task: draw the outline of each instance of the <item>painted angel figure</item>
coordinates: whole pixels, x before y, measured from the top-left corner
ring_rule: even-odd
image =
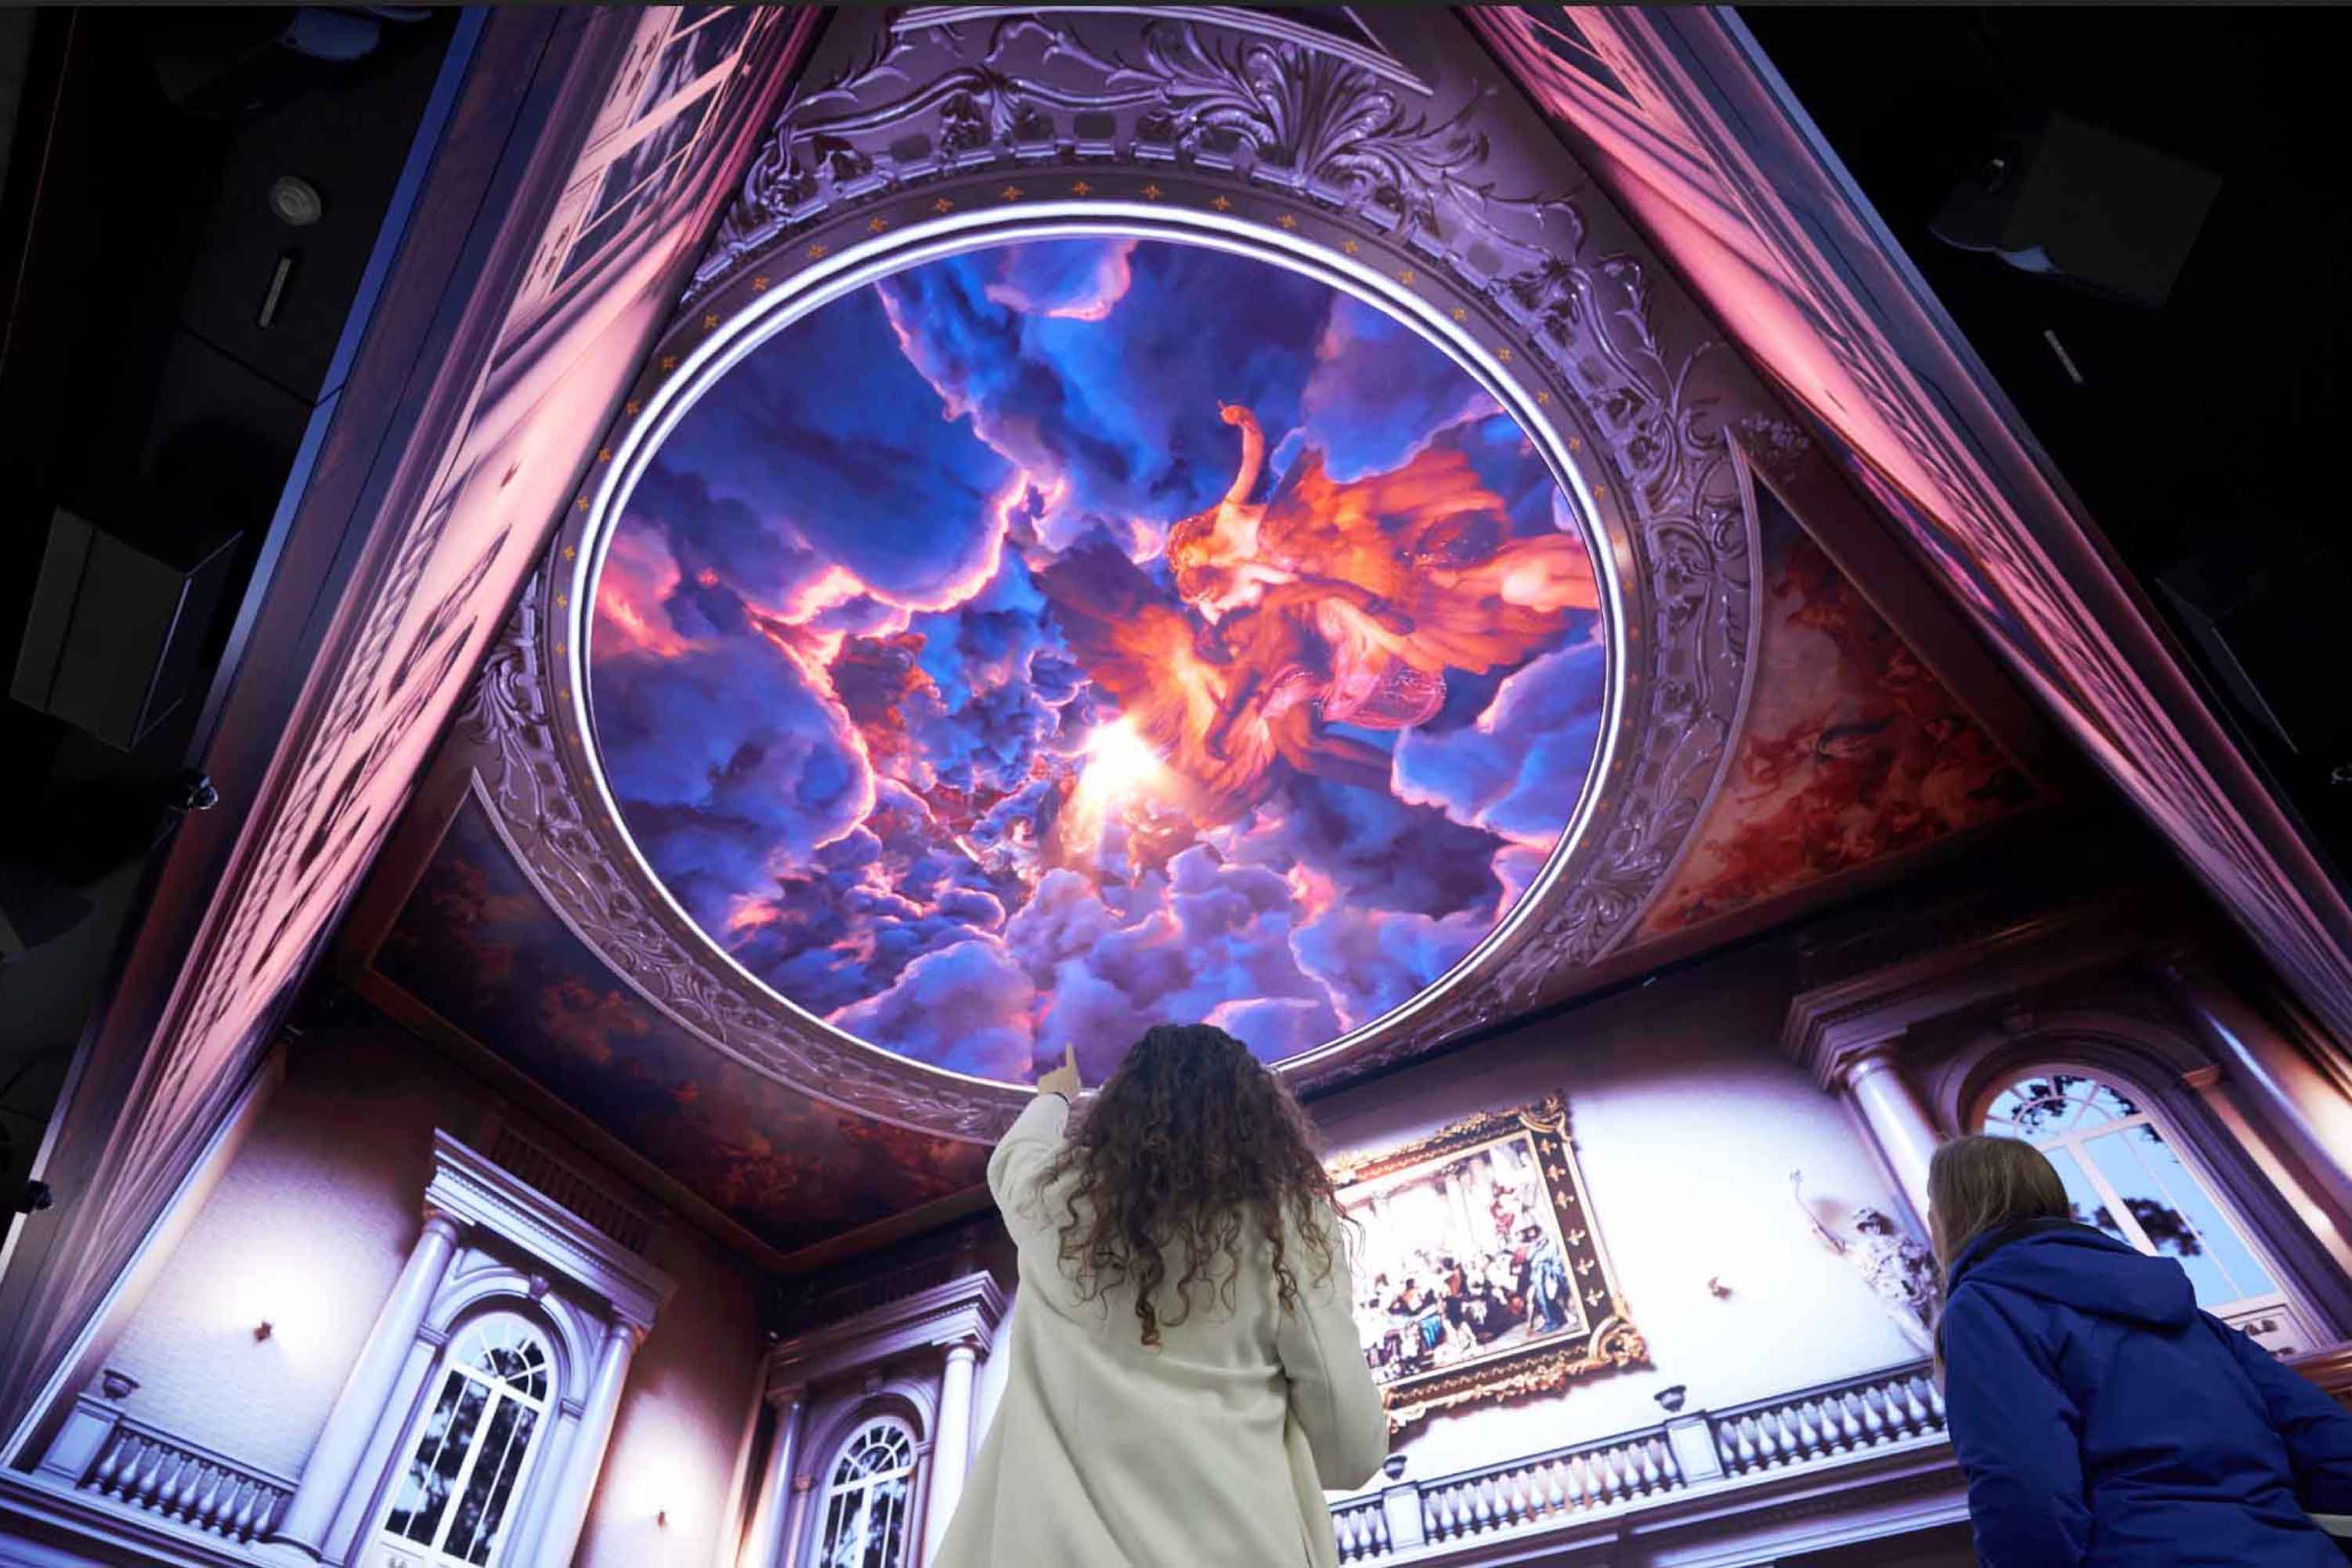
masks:
[[[1179,599],[1172,603],[1116,551],[1064,557],[1039,575],[1079,658],[1158,755],[1190,783],[1201,822],[1230,821],[1264,795],[1277,760],[1319,776],[1385,789],[1389,760],[1381,749],[1329,729],[1406,730],[1433,717],[1444,701],[1448,670],[1479,674],[1526,661],[1563,633],[1573,612],[1598,607],[1598,583],[1581,539],[1565,532],[1515,538],[1506,509],[1458,447],[1434,442],[1391,471],[1346,482],[1330,479],[1319,450],[1307,449],[1265,502],[1252,500],[1265,475],[1266,438],[1250,409],[1224,405],[1221,415],[1243,437],[1239,472],[1217,506],[1175,523],[1165,547]]]
[[[1933,1352],[1933,1325],[1937,1294],[1934,1264],[1928,1249],[1908,1235],[1892,1215],[1867,1205],[1853,1211],[1854,1237],[1850,1241],[1828,1230],[1801,1192],[1801,1170],[1791,1172],[1792,1195],[1815,1234],[1829,1249],[1845,1258],[1885,1306],[1899,1330],[1924,1353]]]

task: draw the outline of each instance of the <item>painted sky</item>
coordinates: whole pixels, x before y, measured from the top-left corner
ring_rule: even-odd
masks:
[[[1307,278],[1205,247],[1107,237],[1001,247],[911,268],[834,303],[771,337],[688,413],[628,498],[602,571],[591,649],[595,731],[623,817],[656,872],[710,937],[782,995],[882,1047],[967,1074],[1024,1081],[1069,1043],[1097,1075],[1151,1022],[1206,1017],[1273,1060],[1309,1048],[1405,1003],[1473,949],[1536,876],[1576,803],[1596,744],[1605,672],[1590,563],[1558,488],[1525,435],[1451,360],[1388,315]],[[1266,451],[1253,466],[1244,427],[1255,422]]]

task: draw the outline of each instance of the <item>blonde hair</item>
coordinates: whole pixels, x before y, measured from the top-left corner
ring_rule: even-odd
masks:
[[[2022,1141],[2006,1137],[1971,1135],[1952,1139],[1935,1151],[1927,1175],[1930,1238],[1935,1258],[1948,1288],[1953,1266],[1970,1243],[1987,1233],[2017,1222],[2038,1218],[2071,1219],[2072,1208],[2059,1173],[2041,1152]]]

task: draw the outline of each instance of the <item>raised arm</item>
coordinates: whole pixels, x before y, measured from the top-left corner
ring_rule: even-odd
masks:
[[[1286,1250],[1298,1279],[1297,1309],[1282,1313],[1277,1347],[1286,1378],[1290,1414],[1307,1437],[1321,1486],[1328,1490],[1351,1489],[1369,1481],[1387,1456],[1389,1436],[1385,1412],[1360,1344],[1352,1311],[1353,1288],[1338,1219],[1327,1212],[1321,1218],[1334,1247],[1330,1268],[1318,1277],[1318,1263],[1303,1241],[1294,1237]]]
[[[1050,1226],[1039,1205],[1039,1179],[1062,1145],[1070,1111],[1069,1101],[1059,1093],[1040,1093],[1024,1110],[992,1152],[988,1167],[989,1186],[1005,1224],[1017,1244],[1024,1244]]]

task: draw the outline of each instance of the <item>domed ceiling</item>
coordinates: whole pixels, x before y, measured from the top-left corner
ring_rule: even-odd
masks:
[[[1272,11],[979,13],[919,6],[835,15],[549,542],[546,556],[343,936],[343,968],[364,994],[691,1213],[804,1263],[973,1201],[990,1145],[1066,1044],[1097,1079],[1153,1020],[1215,1019],[1311,1093],[1405,1061],[1818,903],[2042,798],[2019,766],[2043,731],[1821,451],[1539,123],[1524,116],[1454,12],[1396,6],[1334,28]]]
[[[670,425],[619,504],[595,583],[588,667],[593,736],[621,819],[650,868],[709,940],[779,996],[875,1047],[956,1073],[1020,1083],[1070,1045],[1097,1074],[1153,1022],[1212,1019],[1276,1062],[1370,1024],[1439,980],[1482,942],[1538,880],[1579,805],[1608,703],[1601,584],[1576,509],[1528,432],[1454,359],[1380,305],[1295,269],[1212,246],[1113,235],[986,245],[888,272],[748,343]]]

